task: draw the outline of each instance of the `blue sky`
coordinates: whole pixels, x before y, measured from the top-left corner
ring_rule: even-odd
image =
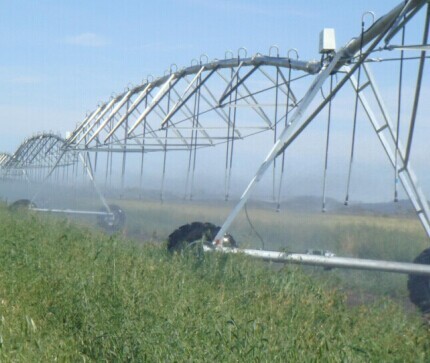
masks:
[[[174,62],[180,67],[190,64],[190,60],[206,53],[211,58],[223,58],[226,50],[236,51],[243,46],[248,49],[248,54],[267,53],[270,46],[276,43],[284,56],[289,48],[297,48],[302,59],[318,58],[318,33],[324,27],[336,27],[338,46],[359,32],[362,12],[372,9],[379,15],[395,5],[398,1],[323,1],[309,0],[305,2],[272,0],[268,1],[221,0],[147,1],[103,1],[15,0],[2,3],[0,14],[0,46],[2,50],[0,61],[0,116],[3,127],[0,139],[0,150],[13,152],[24,138],[35,132],[52,130],[63,132],[73,129],[89,109],[94,109],[99,101],[107,100],[113,92],[120,92],[129,84],[138,84],[150,74],[160,77]]]

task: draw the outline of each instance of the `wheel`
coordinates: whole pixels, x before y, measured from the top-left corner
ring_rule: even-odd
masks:
[[[211,223],[196,222],[192,222],[192,223],[184,225],[180,227],[170,234],[168,238],[168,251],[172,252],[176,251],[180,251],[196,242],[202,241],[206,243],[207,245],[211,245],[212,240],[213,240],[220,229],[221,228]],[[237,247],[237,243],[231,235],[226,235],[224,245],[232,247]]]
[[[8,208],[12,211],[25,210],[31,209],[37,207],[35,203],[31,202],[31,200],[27,199],[20,199],[11,204]]]
[[[430,313],[430,276],[418,275],[414,275],[409,275],[407,286],[408,286],[410,300],[424,313]],[[426,264],[430,264],[430,248],[423,250],[415,259],[413,263]]]
[[[116,232],[120,230],[124,227],[125,223],[125,214],[123,210],[119,206],[115,205],[109,205],[110,210],[113,215],[99,215],[97,218],[98,225],[104,229],[108,232],[112,233]],[[105,208],[100,211],[107,212]]]

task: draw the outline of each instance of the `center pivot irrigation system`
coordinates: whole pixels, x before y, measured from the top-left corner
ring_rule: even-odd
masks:
[[[352,137],[345,204],[349,203],[349,190],[354,157],[357,119],[360,109],[369,121],[393,169],[396,201],[400,182],[411,202],[426,232],[430,238],[430,208],[411,166],[411,153],[426,77],[424,67],[427,59],[430,6],[429,0],[406,0],[378,19],[369,11],[362,16],[362,32],[336,51],[334,29],[324,29],[320,35],[320,60],[301,61],[296,49],[289,50],[287,57],[280,56],[278,46],[271,47],[268,55],[257,54],[249,58],[244,48],[239,49],[237,56],[227,51],[224,59],[211,61],[204,55],[188,67],[179,69],[174,65],[160,78],[149,77],[138,86],[131,86],[87,114],[84,120],[64,139],[52,133],[33,136],[24,142],[13,155],[0,154],[0,171],[4,180],[21,178],[24,182],[42,184],[50,179],[73,184],[82,172],[88,176],[103,205],[102,211],[37,208],[35,201],[38,193],[31,198],[15,202],[13,206],[26,206],[32,210],[97,215],[101,224],[112,231],[120,229],[125,223],[124,212],[117,206],[108,204],[95,180],[104,177],[105,185],[110,184],[114,170],[121,170],[120,182],[123,189],[127,165],[134,161],[133,171],[140,170],[139,191],[143,186],[146,155],[158,155],[157,162],[161,175],[159,199],[163,200],[169,154],[182,155],[186,171],[184,197],[192,200],[198,159],[197,154],[216,147],[218,160],[222,160],[224,172],[224,198],[229,198],[235,152],[240,143],[264,133],[272,140],[273,146],[222,226],[197,222],[182,226],[169,236],[168,249],[175,250],[205,239],[204,250],[231,253],[242,253],[265,260],[323,266],[395,272],[410,274],[408,284],[411,300],[424,311],[430,311],[430,250],[423,251],[413,263],[406,263],[337,257],[328,253],[300,254],[238,248],[235,240],[227,232],[264,174],[271,172],[273,179],[273,198],[279,207],[285,167],[285,152],[323,110],[327,110],[327,124],[323,194],[323,211],[325,207],[326,178],[330,140],[330,122],[334,107],[332,103],[338,92],[347,90],[354,103]],[[396,82],[396,115],[387,107],[373,72],[378,66],[383,77]],[[387,74],[387,64],[396,65],[397,74]],[[428,114],[422,117],[428,122]]]

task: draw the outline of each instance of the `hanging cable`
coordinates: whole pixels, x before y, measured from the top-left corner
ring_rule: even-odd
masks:
[[[238,87],[236,87],[235,91],[234,102],[235,108],[234,106],[233,115],[233,120],[231,132],[231,142],[230,149],[229,168],[228,172],[227,189],[227,200],[229,195],[231,183],[232,169],[234,150],[234,145],[235,137],[234,135],[236,131],[236,121],[237,109],[236,104],[237,106],[238,91]],[[237,72],[236,75],[236,82],[240,82],[239,72]]]
[[[94,173],[98,172],[97,171],[98,161],[98,153],[97,150],[94,154]],[[98,140],[97,141],[98,143]]]
[[[276,67],[276,75],[275,86],[276,84],[275,93],[275,100],[274,121],[274,144],[276,143],[277,139],[277,134],[278,112],[278,95],[279,73],[279,69],[280,68]],[[275,187],[276,181],[276,157],[273,162],[273,166],[272,185],[272,198],[275,203],[276,200],[275,193],[276,185]]]
[[[129,120],[127,115],[125,122],[124,135],[124,142],[122,159],[121,176],[121,190],[120,199],[122,199],[124,193],[125,183],[126,160],[127,158],[127,142],[128,138],[127,137]],[[128,115],[128,111],[130,106],[130,102],[131,101],[127,100],[126,107],[126,114]]]
[[[277,139],[277,135],[278,113],[278,106],[279,84],[279,69],[280,68],[276,67],[275,89],[275,100],[274,121],[274,143],[276,143]],[[277,162],[276,157],[273,162],[272,186],[272,199],[274,203],[276,200],[275,193],[276,195],[276,172]],[[277,52],[277,57],[279,57],[279,50],[276,46]]]
[[[109,169],[110,151],[110,146],[108,146],[108,150],[106,154],[106,159],[105,176],[105,180],[104,184],[105,192],[106,193],[108,185]],[[73,171],[74,169],[74,164],[73,166]]]
[[[166,170],[167,156],[168,136],[169,127],[165,127],[165,131],[164,152],[163,159],[162,176],[160,192],[160,200],[162,204],[164,201],[164,190],[165,180]],[[170,109],[171,97],[171,93],[170,89],[169,89],[167,97],[167,114],[169,113]]]
[[[325,159],[324,169],[323,182],[323,186],[322,207],[322,212],[326,212],[326,181],[328,165],[328,157],[329,147],[330,133],[331,119],[331,115],[332,97],[329,101],[328,109],[327,128],[326,138]],[[333,75],[331,75],[330,78],[330,94],[332,93],[333,87]]]
[[[185,189],[184,198],[185,201],[188,197],[189,193],[189,184],[191,168],[193,151],[194,139],[196,135],[196,125],[195,125],[197,110],[197,102],[198,92],[195,93],[193,110],[192,125],[191,134],[190,147],[188,160],[188,164]],[[198,87],[198,84],[195,86]]]
[[[350,156],[348,175],[347,183],[346,194],[344,205],[347,206],[349,202],[349,196],[351,177],[353,161],[354,157],[355,145],[356,132],[357,120],[358,107],[360,87],[361,71],[361,63],[358,68],[356,94],[354,112],[353,128],[352,133],[351,149]],[[360,42],[359,59],[361,59],[362,55],[363,42],[364,34],[364,27],[365,23],[363,17],[362,22],[362,26],[361,31]]]
[[[142,199],[143,185],[143,178],[144,164],[145,146],[145,142],[147,123],[147,119],[145,115],[143,122],[143,128],[142,147],[141,161],[140,170],[139,189],[139,199]],[[148,104],[148,98],[146,95],[145,100],[145,109],[147,108]]]
[[[394,202],[398,202],[398,193],[399,171],[398,161],[399,149],[400,127],[401,116],[402,94],[403,72],[404,52],[405,51],[401,50],[400,61],[399,77],[398,90],[398,96],[397,119],[395,140],[395,151],[394,174]],[[402,32],[402,39],[401,44],[404,45],[405,43],[405,28],[403,25]]]
[[[140,167],[139,184],[139,199],[142,199],[142,195],[143,179],[144,160],[145,153],[144,151],[144,147],[142,147],[140,163]]]
[[[193,150],[194,148],[193,163],[190,190],[189,199],[192,200],[193,196],[194,181],[196,166],[197,143],[198,141],[198,133],[197,129],[200,128],[199,119],[200,109],[201,87],[200,89],[201,80],[201,76],[200,74],[197,85],[199,87],[197,92],[198,96],[197,101],[197,106],[195,120],[196,128],[194,138],[194,145]]]
[[[277,201],[277,206],[276,211],[279,212],[280,210],[280,204],[281,194],[283,179],[285,168],[285,149],[282,153],[281,172],[279,180],[278,190]],[[291,62],[290,65],[288,72],[288,79],[287,96],[286,103],[285,124],[285,128],[289,127],[290,123],[288,118],[289,114],[290,88],[291,78]],[[290,58],[288,58],[288,59],[290,63]]]
[[[231,112],[232,108],[230,107],[229,107],[228,111],[228,115],[227,136],[226,149],[225,168],[224,189],[224,193],[225,201],[228,201],[229,196],[228,189],[228,170],[229,160],[230,144],[231,116]],[[230,92],[229,99],[229,105],[231,105],[232,99],[232,95]],[[232,68],[230,73],[230,77],[232,78],[234,73],[233,68]]]
[[[256,235],[259,239],[261,243],[262,249],[265,250],[265,244],[264,240],[260,234],[258,232],[254,226],[248,214],[247,208],[247,204],[246,202],[244,208],[246,217],[249,224],[251,228]]]

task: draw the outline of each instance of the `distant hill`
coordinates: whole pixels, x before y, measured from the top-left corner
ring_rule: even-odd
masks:
[[[342,202],[332,198],[326,198],[326,212],[330,213],[350,215],[363,215],[411,216],[415,215],[413,207],[409,200],[400,200],[397,202],[388,202],[368,203],[351,201],[347,207]],[[315,196],[299,196],[281,201],[281,209],[299,212],[313,212],[317,213],[322,211],[322,198]],[[160,190],[148,189],[142,191],[131,189],[126,189],[121,193],[118,189],[113,189],[106,192],[107,197],[130,199],[141,198],[145,200],[151,200],[155,201],[160,200]],[[219,196],[209,194],[205,195],[198,194],[193,199],[196,203],[225,204],[225,201]],[[263,209],[276,209],[276,203],[270,200],[263,200],[253,199],[248,203]],[[165,200],[183,200],[185,194],[173,193],[168,190],[163,193]],[[228,203],[234,205],[238,200],[231,197]]]
[[[403,216],[415,214],[412,204],[409,200],[400,200],[396,202],[362,203],[364,202],[350,202],[348,206],[346,206],[341,202],[330,198],[326,200],[326,213],[346,214],[353,215],[357,214],[382,215],[399,215]],[[322,208],[322,202],[321,198],[310,196],[300,196],[282,202],[281,207],[292,211],[309,212],[321,212]]]

